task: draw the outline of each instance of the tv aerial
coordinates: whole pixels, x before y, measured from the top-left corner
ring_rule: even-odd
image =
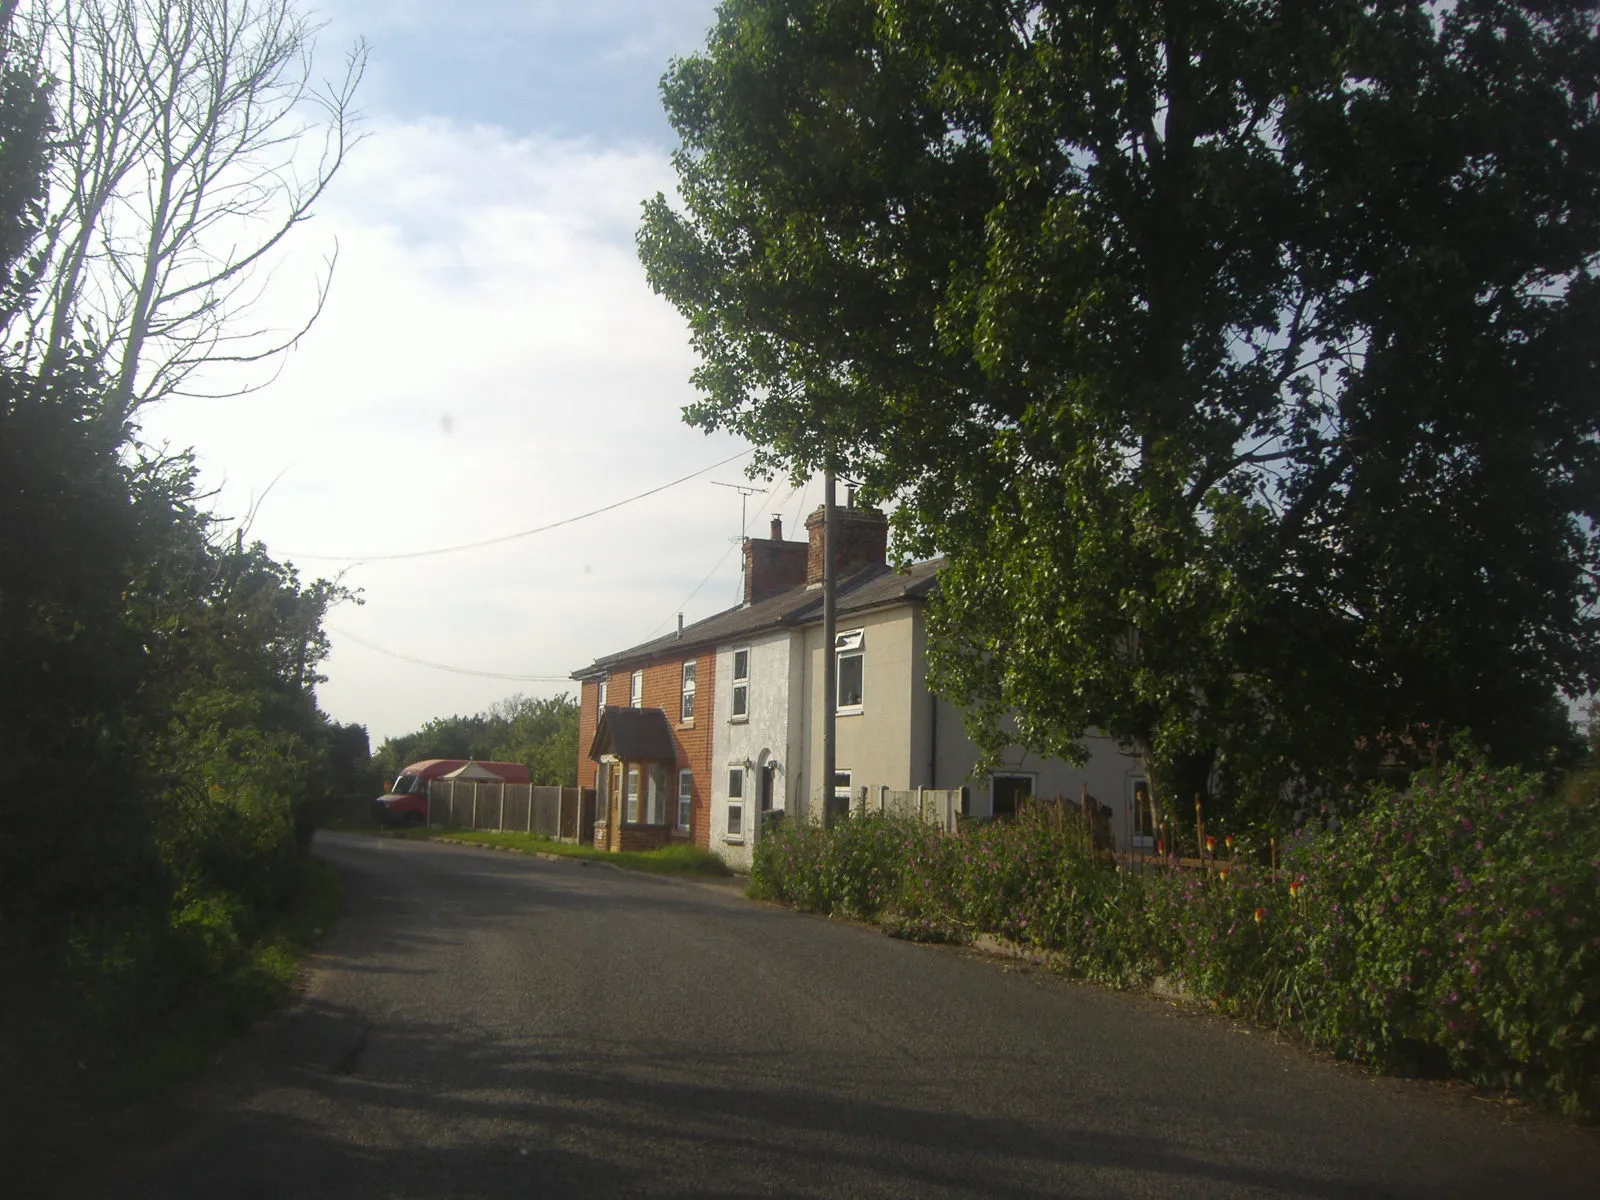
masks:
[[[746,484],[729,483],[717,481],[707,481],[716,486],[720,486],[738,491],[741,498],[741,514],[739,532],[729,540],[733,543],[738,543],[743,540],[747,526],[747,503],[750,496],[760,492],[765,489]]]

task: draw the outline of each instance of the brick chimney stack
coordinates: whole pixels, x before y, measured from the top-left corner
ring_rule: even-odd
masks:
[[[770,539],[744,538],[743,546],[744,604],[753,604],[806,583],[808,544],[803,542],[787,542],[783,540],[781,517],[773,516]]]
[[[886,515],[877,509],[856,508],[852,505],[836,508],[836,517],[840,530],[840,544],[836,548],[835,561],[839,576],[843,578],[867,566],[887,564],[888,523]],[[805,524],[809,537],[805,582],[809,585],[821,584],[823,578],[825,509],[821,506],[807,517]]]

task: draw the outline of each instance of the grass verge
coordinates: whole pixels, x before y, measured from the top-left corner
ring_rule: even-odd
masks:
[[[501,848],[529,854],[541,854],[601,862],[631,870],[663,875],[706,878],[723,878],[733,874],[719,856],[697,847],[674,845],[653,851],[635,852],[607,852],[588,845],[577,845],[561,842],[534,834],[434,827],[425,829],[409,829],[389,832],[386,836],[418,840],[441,840]]]
[[[129,1106],[158,1098],[204,1073],[228,1044],[282,1006],[292,996],[301,957],[332,929],[342,910],[343,892],[337,872],[321,860],[305,856],[291,904],[266,922],[239,962],[227,972],[173,980],[124,961],[67,980],[23,964],[6,983],[0,1039],[0,1178],[38,1179],[81,1152],[83,1134]]]

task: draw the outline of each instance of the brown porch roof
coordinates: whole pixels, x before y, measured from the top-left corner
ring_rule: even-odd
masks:
[[[607,705],[603,711],[589,753],[590,759],[598,761],[605,753],[630,762],[674,762],[677,757],[677,748],[665,712],[659,708],[635,708]]]

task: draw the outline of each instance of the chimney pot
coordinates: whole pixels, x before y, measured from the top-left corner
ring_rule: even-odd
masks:
[[[683,636],[684,621],[683,612],[677,613],[677,639],[681,640]]]
[[[772,517],[770,533],[770,539],[773,541],[782,541],[782,522],[781,515],[776,514]]]

